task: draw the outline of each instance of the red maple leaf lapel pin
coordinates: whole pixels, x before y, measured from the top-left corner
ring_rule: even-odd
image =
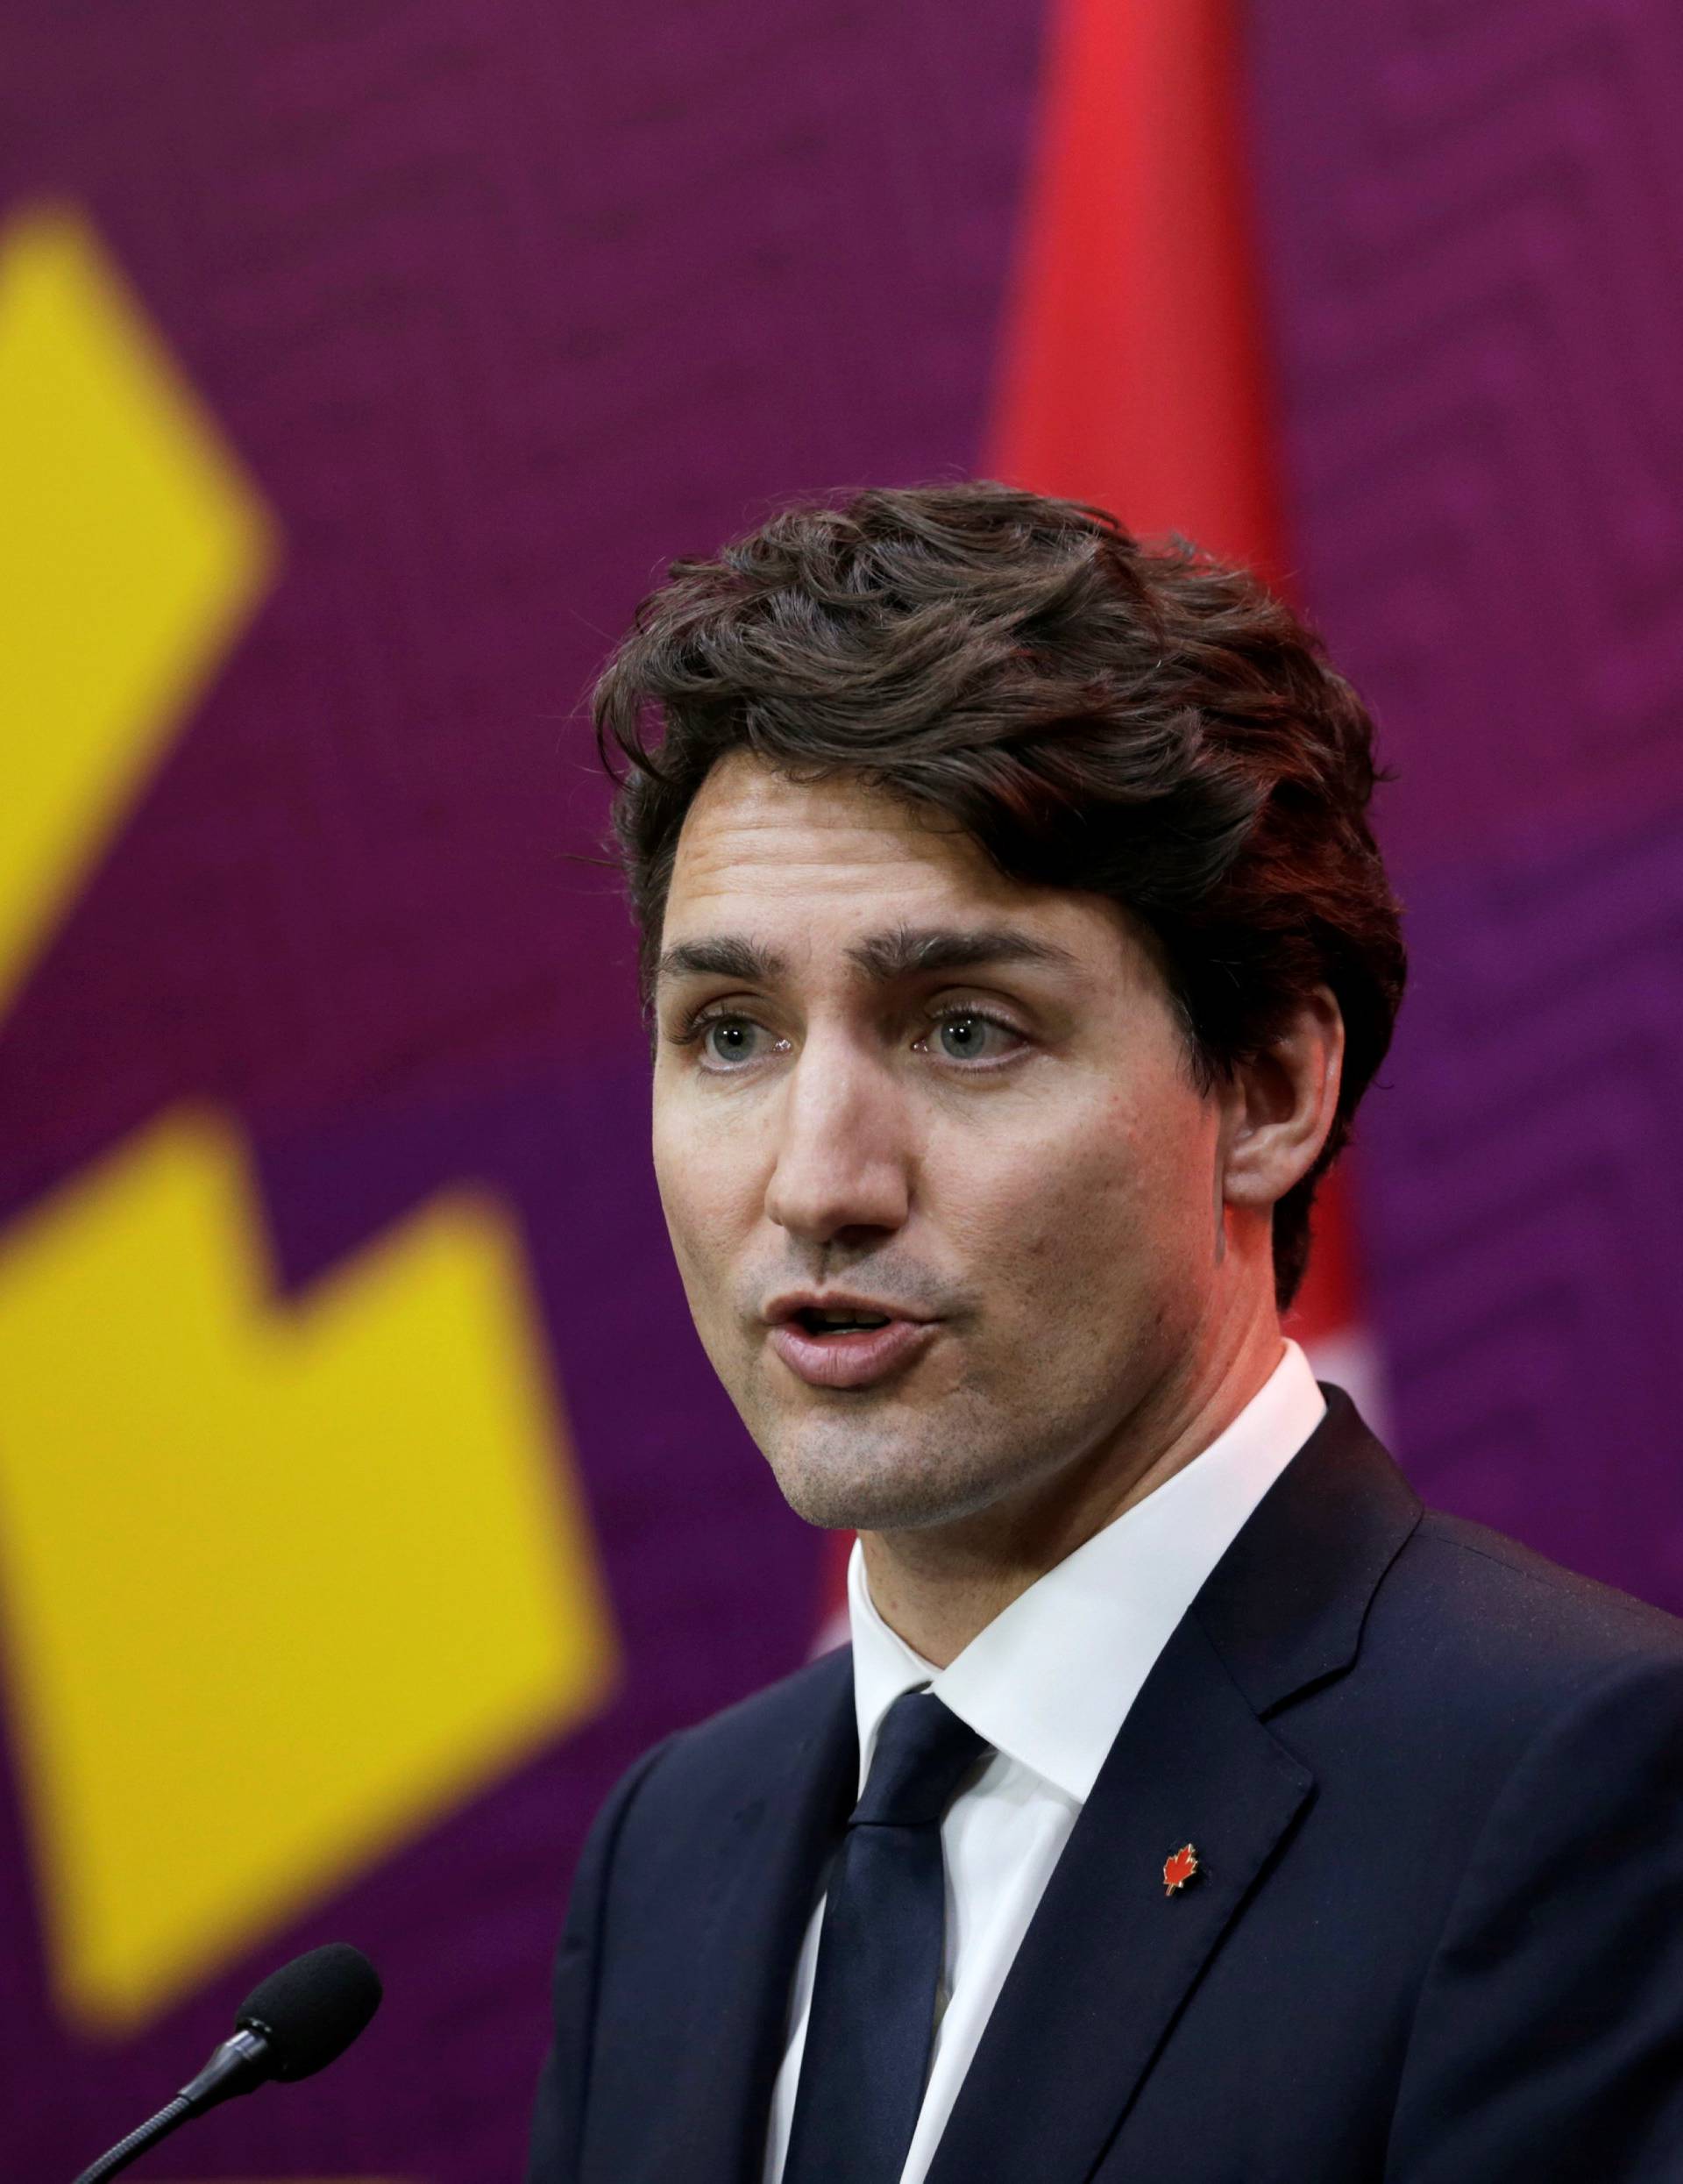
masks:
[[[1162,1867],[1166,1896],[1172,1896],[1203,1871],[1195,1846],[1189,1842],[1171,1855]]]

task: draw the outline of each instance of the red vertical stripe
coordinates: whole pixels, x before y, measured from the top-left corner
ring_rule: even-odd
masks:
[[[1014,293],[1006,318],[997,413],[983,466],[988,473],[1027,487],[1106,506],[1146,536],[1175,530],[1289,587],[1243,133],[1236,13],[1231,0],[1051,0],[1055,12]],[[1348,1331],[1357,1318],[1346,1196],[1336,1174],[1317,1200],[1315,1250],[1289,1330],[1307,1344]],[[827,1605],[838,1611],[848,1534],[838,1535],[827,1569]]]
[[[1057,0],[1014,296],[1005,328],[997,414],[985,467],[1007,481],[1106,506],[1147,536],[1175,530],[1285,585],[1289,573],[1244,135],[1237,11],[1231,0]],[[1317,1201],[1315,1254],[1290,1327],[1307,1342],[1349,1327],[1357,1313],[1346,1191],[1336,1175]]]
[[[1039,142],[990,455],[993,473],[1040,490],[1097,500],[1147,535],[1175,530],[1279,579],[1284,572],[1279,493],[1243,164],[1232,11],[1228,0],[1062,0],[1053,31]]]

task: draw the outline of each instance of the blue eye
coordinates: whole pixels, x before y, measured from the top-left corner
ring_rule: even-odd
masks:
[[[712,1059],[728,1065],[753,1058],[753,1039],[762,1028],[743,1017],[721,1016],[709,1021],[702,1028],[702,1043],[704,1053]]]
[[[940,1019],[936,1028],[942,1052],[950,1059],[967,1061],[988,1058],[990,1052],[990,1034],[1000,1034],[1009,1038],[1017,1035],[998,1020],[974,1010],[955,1010]]]

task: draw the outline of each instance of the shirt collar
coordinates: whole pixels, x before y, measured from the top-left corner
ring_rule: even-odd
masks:
[[[1324,1415],[1326,1405],[1302,1348],[1289,1338],[1274,1372],[1227,1427],[1193,1460],[1047,1572],[984,1627],[944,1670],[925,1660],[885,1624],[871,1601],[860,1545],[856,1541],[849,1565],[848,1597],[863,1789],[880,1723],[896,1697],[926,1685],[995,1748],[1030,1768],[1078,1804],[1084,1802],[1139,1691],[1174,1629],[1252,1512]]]

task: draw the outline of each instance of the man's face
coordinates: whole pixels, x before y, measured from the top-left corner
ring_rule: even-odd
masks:
[[[794,1509],[815,1523],[881,1530],[945,1522],[1043,1492],[1125,1441],[1209,1325],[1222,1258],[1221,1108],[1191,1085],[1181,1033],[1148,935],[1108,900],[1003,879],[966,835],[847,777],[798,784],[739,754],[712,772],[684,823],[663,928],[653,1149],[665,1216],[695,1321],[709,1357]],[[820,1313],[887,1325],[825,1333]]]

